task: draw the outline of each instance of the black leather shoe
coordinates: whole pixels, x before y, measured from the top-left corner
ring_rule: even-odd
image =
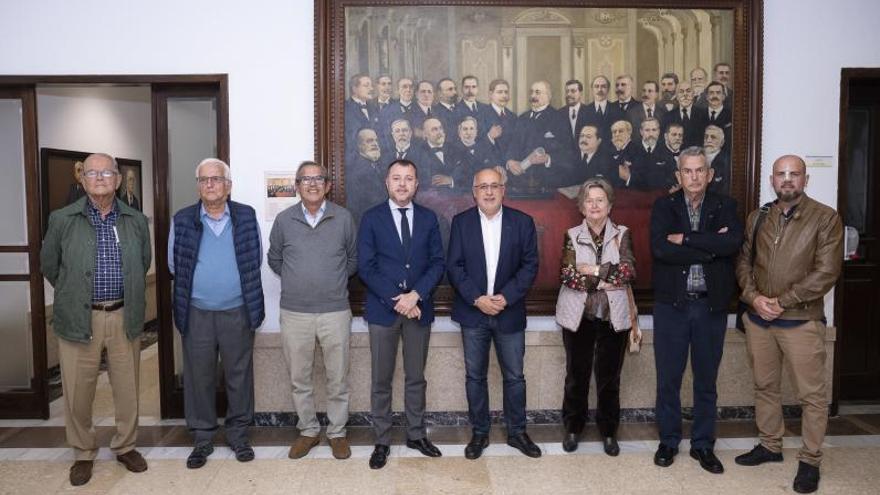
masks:
[[[603,444],[604,452],[610,456],[615,456],[619,455],[620,451],[619,445],[614,436],[604,437]]]
[[[406,445],[409,448],[418,450],[424,455],[430,457],[442,457],[442,452],[426,438],[416,440],[407,440]]]
[[[388,456],[390,453],[390,447],[386,445],[376,444],[372,453],[369,460],[369,465],[371,469],[380,469],[384,467],[387,461]]]
[[[798,493],[810,493],[815,492],[818,488],[820,477],[819,467],[808,464],[800,460],[797,473],[793,483],[793,490]]]
[[[690,456],[694,459],[698,460],[701,467],[708,472],[715,474],[720,474],[724,472],[724,468],[720,460],[715,455],[712,449],[708,448],[696,449],[690,449]]]
[[[783,462],[783,455],[781,452],[777,453],[771,451],[760,444],[758,444],[749,452],[735,457],[735,463],[744,466],[756,466],[768,462]]]
[[[484,449],[488,447],[489,443],[489,440],[487,435],[474,434],[465,449],[465,457],[471,460],[478,459],[482,454]]]
[[[573,452],[577,450],[579,442],[579,434],[570,432],[565,434],[565,436],[562,442],[562,447],[565,452]]]
[[[209,444],[204,444],[202,445],[196,446],[188,457],[186,463],[187,468],[192,469],[197,469],[203,467],[206,463],[208,455],[209,456],[213,453],[214,449],[213,445]]]
[[[678,454],[678,449],[669,447],[661,443],[658,448],[654,456],[654,461],[655,465],[662,467],[667,467],[674,463],[674,456]]]
[[[541,457],[542,453],[540,448],[530,439],[527,433],[523,432],[513,436],[509,436],[507,440],[508,445],[517,449],[527,456],[533,458]]]

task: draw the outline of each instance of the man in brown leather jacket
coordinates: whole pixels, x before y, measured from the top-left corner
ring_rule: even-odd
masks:
[[[825,377],[825,337],[824,296],[834,285],[841,272],[843,249],[843,228],[839,215],[831,208],[809,198],[803,191],[809,179],[804,161],[799,156],[787,155],[775,160],[770,181],[778,199],[770,207],[756,232],[754,228],[759,212],[752,212],[747,221],[745,239],[737,265],[737,279],[743,291],[740,299],[750,306],[743,318],[755,384],[755,413],[761,441],[752,451],[735,458],[737,464],[749,466],[782,461],[782,439],[784,431],[780,388],[783,360],[788,362],[796,392],[802,408],[802,429],[803,445],[798,454],[799,466],[792,488],[799,493],[811,493],[818,487],[822,445],[828,418],[828,406]]]

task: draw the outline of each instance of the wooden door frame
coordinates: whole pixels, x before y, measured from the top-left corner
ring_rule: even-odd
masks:
[[[217,149],[219,158],[229,163],[228,74],[165,74],[109,75],[88,74],[82,75],[0,75],[0,91],[15,90],[29,92],[29,103],[23,106],[24,150],[26,173],[37,191],[33,201],[29,190],[27,208],[29,241],[27,251],[30,255],[29,274],[27,280],[31,281],[32,321],[32,333],[34,353],[34,377],[29,392],[33,397],[25,398],[24,394],[0,393],[0,405],[14,399],[21,414],[15,417],[47,419],[49,415],[45,307],[42,289],[43,280],[39,263],[39,252],[42,239],[39,173],[36,98],[36,86],[45,84],[120,85],[147,85],[151,87],[154,208],[154,249],[156,254],[157,306],[159,325],[160,397],[161,414],[163,418],[183,416],[182,388],[174,387],[173,330],[171,311],[171,279],[167,269],[166,248],[170,214],[167,190],[168,142],[167,119],[159,120],[165,113],[157,110],[156,92],[163,91],[169,96],[178,90],[181,96],[205,94],[205,88],[214,88],[212,96],[217,95]],[[8,252],[26,252],[16,249]]]
[[[850,105],[850,86],[854,80],[863,79],[875,79],[880,80],[880,68],[841,68],[839,121],[838,176],[837,210],[843,219],[848,199],[848,187],[847,166],[848,160],[847,117]],[[838,358],[841,354],[840,326],[844,313],[845,298],[843,288],[843,271],[834,288],[834,321],[838,337],[835,339],[832,390],[831,415],[837,415],[839,406],[840,384],[840,362]]]

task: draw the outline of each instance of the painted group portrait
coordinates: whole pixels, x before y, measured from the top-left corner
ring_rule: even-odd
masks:
[[[419,185],[416,201],[437,212],[445,244],[453,215],[473,205],[472,176],[483,168],[497,169],[505,182],[505,203],[533,216],[539,235],[540,269],[534,285],[550,294],[559,287],[561,254],[565,231],[584,220],[576,202],[578,187],[591,177],[603,177],[613,186],[616,198],[610,218],[632,229],[638,276],[634,286],[644,294],[651,286],[651,256],[647,233],[653,201],[679,188],[676,173],[679,153],[692,146],[703,148],[715,173],[709,189],[744,199],[746,186],[745,150],[738,150],[745,112],[735,110],[744,98],[736,99],[734,9],[716,9],[473,6],[456,4],[447,6],[405,5],[345,6],[342,73],[336,78],[334,94],[344,94],[343,120],[332,130],[343,133],[336,194],[358,219],[367,208],[386,200],[384,173],[394,159],[408,159],[417,164]]]

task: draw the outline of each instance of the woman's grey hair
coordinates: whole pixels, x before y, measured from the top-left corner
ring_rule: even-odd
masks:
[[[599,188],[603,190],[608,198],[609,206],[614,204],[614,190],[610,183],[605,179],[601,177],[593,177],[584,182],[581,186],[578,193],[577,200],[578,209],[582,210],[584,202],[587,196],[589,189],[594,188]]]
[[[318,167],[320,170],[322,178],[323,176],[327,181],[329,178],[329,172],[326,167],[313,161],[307,160],[300,163],[296,173],[296,180],[302,177],[304,173],[303,170],[307,167]]]
[[[206,158],[201,161],[197,166],[195,170],[195,175],[197,179],[199,176],[199,171],[202,166],[209,165],[219,165],[223,170],[223,175],[227,180],[231,180],[231,173],[229,165],[223,161],[217,158]]]

